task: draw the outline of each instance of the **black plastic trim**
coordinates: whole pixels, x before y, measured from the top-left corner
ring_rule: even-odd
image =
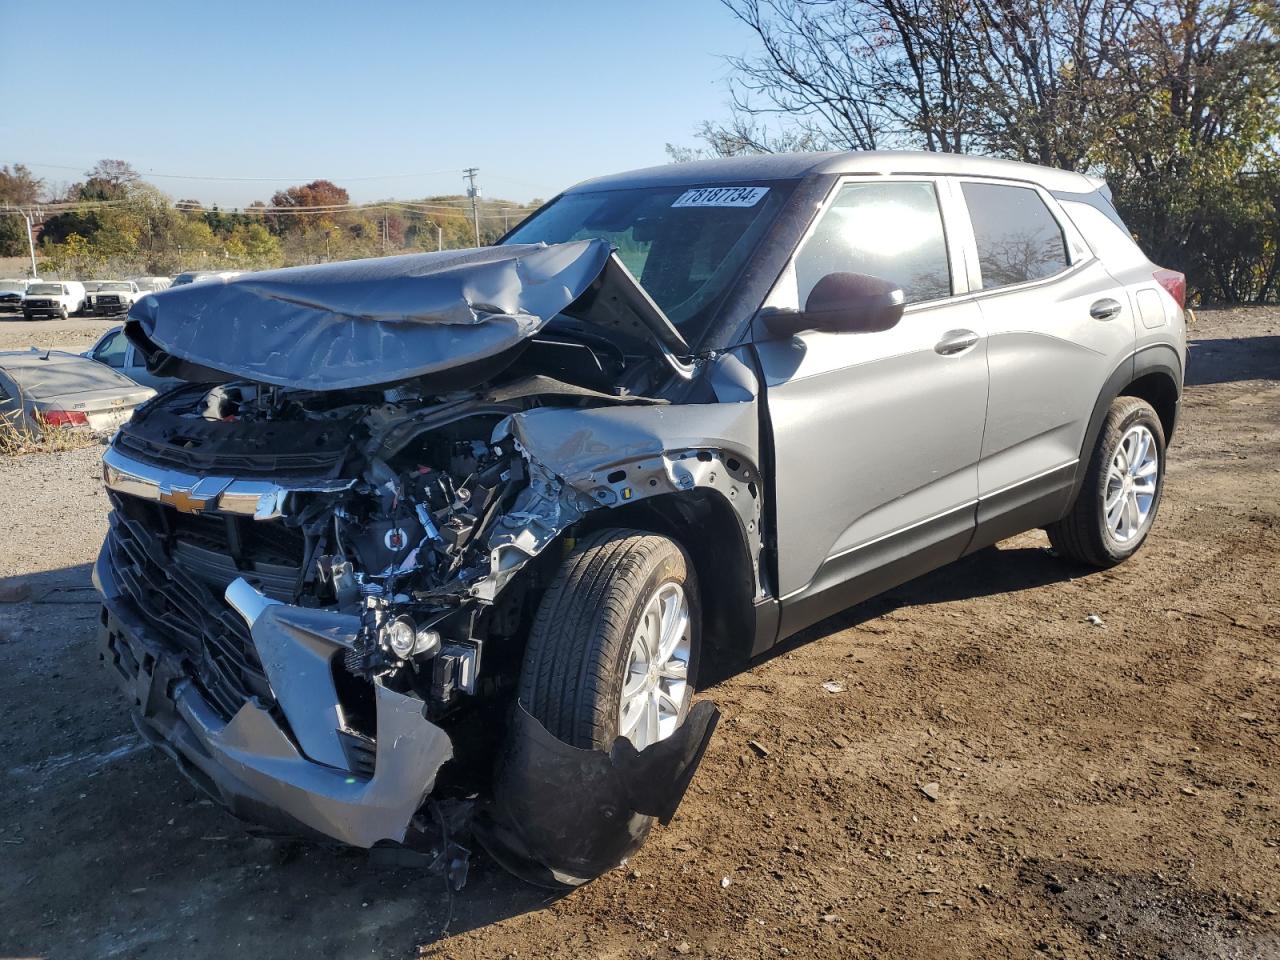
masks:
[[[975,504],[968,504],[825,561],[812,581],[802,592],[782,601],[778,641],[783,639],[833,614],[959,558],[972,539],[975,521]]]

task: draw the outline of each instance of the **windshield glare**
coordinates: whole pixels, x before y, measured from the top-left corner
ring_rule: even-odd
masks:
[[[105,282],[98,285],[97,292],[129,292],[132,286],[126,282]]]
[[[44,284],[32,284],[27,289],[27,294],[44,295],[60,295],[63,291],[61,284],[52,284],[46,283]]]
[[[689,185],[611,190],[564,195],[506,237],[505,243],[554,243],[596,238],[611,241],[623,263],[690,343],[697,343],[720,296],[727,290],[795,184],[789,181],[699,188]]]

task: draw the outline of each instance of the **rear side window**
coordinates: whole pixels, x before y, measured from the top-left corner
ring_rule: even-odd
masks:
[[[971,219],[976,242],[983,289],[992,289],[1041,279],[1059,273],[1069,265],[1064,235],[1060,226],[1037,192],[1029,188],[964,181],[962,188]]]
[[[944,230],[934,185],[928,182],[889,181],[845,184],[795,259],[799,306],[804,306],[811,290],[823,276],[838,272],[861,273],[894,282],[904,290],[907,304],[951,296],[951,280]]]
[[[110,367],[120,369],[125,366],[125,355],[128,343],[122,331],[117,331],[107,337],[93,352],[93,359]]]

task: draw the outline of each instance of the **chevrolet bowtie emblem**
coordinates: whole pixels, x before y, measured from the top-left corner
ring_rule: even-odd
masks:
[[[171,489],[161,488],[159,492],[159,501],[163,504],[170,506],[182,513],[193,514],[205,510],[213,499],[208,497],[193,496],[192,490],[183,489]]]

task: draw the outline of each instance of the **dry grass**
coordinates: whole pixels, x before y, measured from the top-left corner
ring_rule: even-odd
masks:
[[[0,412],[0,456],[14,457],[37,453],[61,452],[91,446],[100,442],[100,436],[88,430],[53,427],[40,423],[34,427],[16,412]]]

